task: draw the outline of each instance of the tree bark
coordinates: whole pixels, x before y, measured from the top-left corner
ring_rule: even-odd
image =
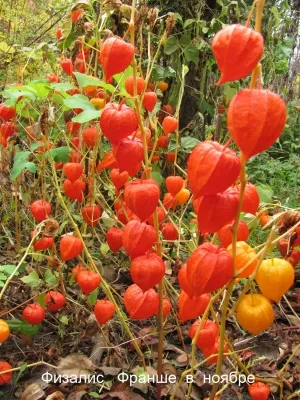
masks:
[[[159,1],[151,0],[146,1],[148,7],[159,7],[159,15],[164,15],[170,12],[179,13],[184,21],[188,19],[199,19],[209,21],[212,19],[213,13],[218,6],[216,0],[163,0]],[[202,76],[202,71],[206,60],[200,60],[198,65],[191,63],[188,64],[189,70],[185,78],[185,89],[180,111],[180,129],[182,129],[190,126],[194,128],[193,124],[195,116],[199,112],[200,96],[200,83]],[[199,136],[201,136],[201,132],[199,132]]]

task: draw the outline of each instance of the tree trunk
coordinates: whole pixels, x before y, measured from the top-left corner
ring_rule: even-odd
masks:
[[[189,62],[189,71],[185,78],[185,89],[180,112],[180,129],[186,128],[194,130],[196,127],[197,114],[199,114],[200,94],[200,87],[203,70],[205,66],[205,59],[200,60],[198,65]],[[188,19],[199,19],[209,21],[212,19],[212,15],[217,6],[217,0],[160,0],[162,1],[149,0],[146,4],[150,7],[159,7],[159,15],[165,15],[169,12],[179,13],[184,21]],[[203,133],[199,132],[197,136],[202,137]],[[202,130],[205,128],[202,125]]]

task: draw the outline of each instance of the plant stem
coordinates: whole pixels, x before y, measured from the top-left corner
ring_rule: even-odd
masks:
[[[45,365],[55,369],[59,368],[55,366],[44,361],[38,361],[38,362],[30,364],[29,364],[25,367],[28,368],[41,365]],[[1,369],[0,374],[0,376],[5,373],[10,372],[12,372],[20,370],[22,368],[22,364],[20,367],[18,367],[3,371]]]
[[[255,1],[256,7],[256,14],[255,29],[258,33],[259,32],[261,31],[262,15],[263,9],[265,2],[265,0],[257,0]],[[252,89],[254,88],[258,77],[259,77],[260,73],[260,70],[259,63],[254,69],[252,72],[251,80],[250,85],[250,89]]]
[[[38,235],[40,232],[41,225],[44,223],[42,221],[37,227],[36,231],[31,240],[22,258],[12,273],[7,279],[0,293],[0,300],[1,300],[9,284],[15,275],[18,271],[28,254],[31,247],[35,239]]]
[[[179,115],[181,103],[183,98],[184,91],[185,73],[186,75],[185,66],[183,66],[182,69],[181,84],[178,102],[177,104],[177,108],[174,116],[178,119],[178,123],[179,121]],[[178,126],[176,130],[176,142],[175,155],[174,164],[177,164],[177,160],[179,145],[179,123]]]
[[[234,277],[236,274],[236,248],[238,227],[239,223],[242,206],[243,199],[247,181],[245,167],[247,160],[241,151],[241,161],[240,184],[240,192],[237,215],[233,227],[233,233],[232,254],[234,265]],[[224,349],[225,325],[226,323],[227,311],[235,280],[233,279],[230,283],[226,294],[222,308],[222,314],[220,336],[220,345],[218,355],[218,359],[216,371],[216,375],[220,376],[222,365],[222,360]],[[265,1],[266,0],[256,0],[256,17],[255,30],[260,33],[262,18],[262,13]],[[254,89],[257,78],[260,74],[260,69],[258,65],[253,69],[250,85],[250,89]],[[214,383],[210,396],[210,400],[214,400],[218,387],[218,383]],[[265,246],[268,248],[268,245]]]
[[[163,305],[164,283],[164,277],[158,284],[159,305],[158,316],[158,334],[159,338],[158,349],[157,374],[158,378],[157,387],[157,399],[160,399],[161,395],[161,385],[162,371],[163,349],[164,334],[163,327]],[[139,126],[142,136],[144,156],[144,169],[146,178],[151,180],[151,169],[148,168],[149,164],[147,140],[139,101],[137,95],[137,65],[134,57],[132,64],[133,70],[133,78],[134,100],[138,121]],[[153,213],[154,219],[154,225],[157,236],[156,248],[158,257],[162,257],[162,244],[160,240],[157,210]],[[132,0],[132,4],[131,17],[129,27],[131,45],[135,46],[134,27],[134,16],[136,4],[136,0]],[[148,72],[145,81],[145,87],[146,89],[152,70],[154,61],[153,59],[152,67]],[[142,94],[140,101],[142,101],[143,97]]]
[[[299,343],[296,348],[290,356],[282,368],[280,369],[279,374],[282,375],[284,371],[297,352],[298,351],[300,347],[300,343]]]
[[[236,217],[232,228],[233,235],[232,248],[232,256],[234,264],[234,277],[236,274],[236,252],[237,236],[240,218],[240,213],[241,213],[244,195],[247,182],[246,172],[245,168],[246,162],[246,160],[242,152],[240,157],[241,161],[240,182],[240,192],[238,206]]]
[[[235,311],[240,301],[249,289],[253,280],[254,280],[260,266],[267,252],[269,247],[272,242],[272,238],[274,230],[274,228],[273,228],[270,233],[267,241],[264,247],[260,252],[260,256],[257,264],[254,271],[252,273],[249,277],[247,283],[244,288],[240,294],[238,299],[232,308],[229,313],[229,316],[234,314]],[[244,270],[248,266],[245,266]]]
[[[208,314],[214,303],[223,292],[222,288],[214,297],[212,297],[203,315],[202,316],[201,320],[194,337],[192,341],[191,363],[191,369],[190,367],[191,375],[194,375],[195,361],[195,357],[197,349],[197,341],[204,323],[207,318]],[[189,386],[187,397],[189,399],[192,389],[192,383],[190,383]]]
[[[222,308],[222,312],[220,328],[219,349],[218,354],[218,358],[216,370],[216,375],[220,377],[222,367],[224,351],[224,350],[225,328],[227,316],[227,311],[229,304],[230,299],[231,297],[234,284],[234,280],[232,280],[229,284],[228,286],[226,295],[223,304]],[[210,400],[214,400],[218,387],[218,383],[214,383],[210,396]]]
[[[66,213],[75,231],[78,238],[82,241],[84,252],[90,265],[91,269],[100,274],[96,265],[95,264],[93,259],[87,248],[85,242],[82,237],[81,233],[68,208],[64,200],[59,187],[57,176],[55,168],[54,161],[50,152],[51,161],[51,165],[54,179],[54,183],[57,191],[57,197],[62,206]],[[118,305],[111,291],[109,284],[102,278],[102,285],[106,294],[110,301],[114,304],[116,308],[116,312],[126,332],[132,341],[134,348],[141,358],[144,368],[146,368],[145,360],[143,354],[134,337],[131,331],[124,318],[123,314]]]

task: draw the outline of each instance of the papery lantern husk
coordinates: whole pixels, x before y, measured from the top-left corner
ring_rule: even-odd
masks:
[[[130,176],[134,176],[136,173],[132,175],[132,169],[136,170],[135,166],[140,165],[144,158],[144,154],[142,141],[136,138],[128,137],[119,142],[113,146],[113,153],[119,168],[120,173],[127,170]]]
[[[105,76],[106,80],[110,79],[114,75],[124,71],[131,63],[134,56],[135,49],[131,44],[126,42],[122,39],[117,37],[110,37],[104,41],[101,47],[99,59],[103,69]]]
[[[255,215],[259,206],[260,201],[259,194],[256,187],[252,183],[248,182],[245,188],[243,200],[242,205],[242,212],[249,213]],[[240,185],[238,185],[238,189],[240,189]]]
[[[232,24],[217,32],[212,41],[212,50],[217,62],[218,67],[221,72],[221,76],[217,84],[218,85],[243,78],[250,74],[260,60],[263,53],[264,45],[263,36],[258,32],[250,28],[240,24]]]
[[[210,297],[207,293],[196,297],[189,297],[188,294],[181,290],[178,301],[179,312],[178,310],[178,317],[180,321],[184,322],[188,320],[196,318],[204,313],[210,301]]]
[[[66,235],[61,238],[60,243],[60,250],[61,258],[63,261],[67,261],[72,259],[78,256],[83,250],[83,245],[82,241],[78,238],[72,235]]]
[[[159,306],[159,297],[157,293],[154,289],[150,289],[145,292],[143,292],[141,288],[135,284],[133,284],[126,289],[124,296],[124,301],[125,307],[130,316],[130,319],[146,319],[151,317],[157,315]]]
[[[186,269],[187,279],[192,291],[199,296],[205,293],[211,292],[221,288],[228,283],[233,276],[234,270],[233,260],[230,254],[224,248],[216,246],[210,243],[204,243],[195,250],[187,261],[187,265]]]
[[[165,274],[165,265],[161,257],[154,253],[149,252],[147,254],[137,257],[131,262],[130,269],[130,274],[132,279],[134,283],[140,287],[144,292],[152,288],[160,282],[163,278]]]
[[[127,223],[123,231],[123,246],[125,250],[131,258],[135,258],[144,254],[152,248],[157,239],[157,235],[155,229],[151,226],[139,221],[134,220]]]
[[[254,155],[262,152],[270,147],[280,136],[284,128],[286,120],[286,106],[282,99],[276,94],[268,90],[260,89],[243,89],[234,96],[229,105],[227,117],[227,123],[230,134],[244,155],[247,160]]]
[[[260,294],[249,294],[245,295],[240,299],[236,309],[236,315],[237,321],[243,329],[248,331],[253,334],[258,334],[270,327],[274,321],[274,312],[272,306],[270,302],[267,298]]]
[[[124,195],[124,199],[129,209],[143,221],[144,221],[152,215],[157,208],[160,195],[160,190],[157,182],[151,179],[142,180],[138,179],[125,185]]]
[[[110,249],[113,253],[116,253],[123,245],[122,239],[123,237],[123,232],[122,230],[118,228],[113,227],[109,229],[108,230],[106,234],[106,240]]]
[[[223,191],[230,187],[235,182],[239,175],[240,171],[240,159],[233,151],[215,141],[204,141],[195,147],[189,156],[187,170],[189,184],[193,193],[194,199],[204,195],[212,195]]]
[[[234,188],[230,188],[225,191],[215,194],[217,195],[203,196],[203,197],[199,205],[197,214],[198,220],[198,227],[199,231],[203,234],[210,232],[211,233],[217,232],[224,226],[233,220],[236,216],[238,208],[239,192]]]
[[[120,105],[115,103],[108,103],[103,110],[100,117],[100,126],[104,136],[107,137],[110,142],[114,144],[130,135],[137,129],[138,125],[138,121],[136,113],[133,109],[123,104]]]
[[[218,232],[218,236],[223,247],[227,247],[232,243],[233,239],[233,229],[234,221],[232,221],[232,222],[228,224],[221,228]],[[243,221],[239,221],[237,232],[237,241],[242,241],[246,242],[249,236],[249,230],[247,224]]]
[[[214,346],[216,340],[219,335],[219,330],[217,324],[209,320],[205,320],[200,330],[200,332],[197,340],[197,344],[198,348],[208,348]],[[195,336],[201,322],[202,321],[196,320],[191,326],[188,333],[190,338],[193,339]]]

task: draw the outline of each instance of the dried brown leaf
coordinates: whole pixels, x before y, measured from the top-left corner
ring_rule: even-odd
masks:
[[[176,358],[176,362],[177,362],[179,366],[184,366],[188,364],[188,355],[185,353],[184,353],[180,355]]]
[[[169,384],[164,386],[162,390],[162,394],[163,394],[166,396],[175,396],[175,399],[178,400],[184,400],[186,399],[186,395],[188,388],[186,383],[184,381],[179,388],[178,386],[177,388],[177,384]]]
[[[65,398],[64,394],[62,393],[63,392],[57,391],[48,396],[47,397],[45,400],[64,400]]]
[[[44,224],[42,232],[44,236],[51,237],[53,237],[57,232],[59,228],[59,224],[58,223],[55,219],[51,218],[44,220]]]
[[[177,373],[176,369],[174,365],[168,362],[164,362],[163,365],[163,372],[165,375],[169,375],[173,374],[176,375]]]
[[[103,366],[104,367],[99,367],[100,372],[102,372],[105,377],[109,377],[107,376],[113,377],[117,376],[122,370],[122,368],[111,367],[107,367]]]
[[[182,354],[187,354],[184,351],[174,345],[170,344],[168,344],[165,346],[165,350],[173,351],[181,355]]]
[[[123,383],[118,381],[113,384],[109,393],[105,393],[105,394],[99,396],[99,399],[114,399],[116,398],[120,400],[145,400],[143,397],[136,393],[132,391],[131,387],[126,383]]]
[[[60,360],[58,367],[58,373],[64,375],[81,377],[79,376],[90,376],[94,372],[95,368],[93,363],[87,356],[75,353],[68,356]]]
[[[45,108],[41,115],[39,119],[40,127],[40,129],[43,135],[45,135],[47,138],[49,131],[49,109],[47,108]]]
[[[291,210],[283,214],[281,221],[281,225],[279,229],[279,234],[283,234],[284,233],[293,226],[300,221],[300,212],[298,211]]]
[[[300,324],[300,318],[298,316],[294,315],[286,314],[286,316],[289,322],[292,326],[299,326]]]
[[[40,385],[33,383],[34,384],[30,384],[24,391],[21,397],[21,400],[38,400],[44,397],[45,393],[43,389],[42,389]]]
[[[144,393],[147,393],[149,388],[149,383],[135,382],[137,383],[133,383],[131,386],[139,390]],[[150,366],[148,367],[146,367],[146,372],[149,376],[150,377],[157,375],[157,371],[153,368]],[[136,376],[139,376],[140,374],[140,367],[136,367],[130,371],[130,372]],[[147,378],[144,380],[148,380]]]
[[[71,393],[68,397],[68,400],[81,400],[82,398],[86,393],[85,389],[80,391],[75,391]]]
[[[90,359],[95,365],[99,365],[100,362],[102,358],[104,351],[107,346],[107,345],[104,341],[103,337],[99,334],[101,333],[97,333],[97,334],[93,336],[93,341],[94,345],[91,352]]]
[[[94,314],[92,314],[88,317],[87,322],[87,323],[84,334],[83,335],[83,339],[90,339],[94,337],[99,331],[99,325],[96,319]],[[95,363],[95,362],[93,359],[92,361]]]

